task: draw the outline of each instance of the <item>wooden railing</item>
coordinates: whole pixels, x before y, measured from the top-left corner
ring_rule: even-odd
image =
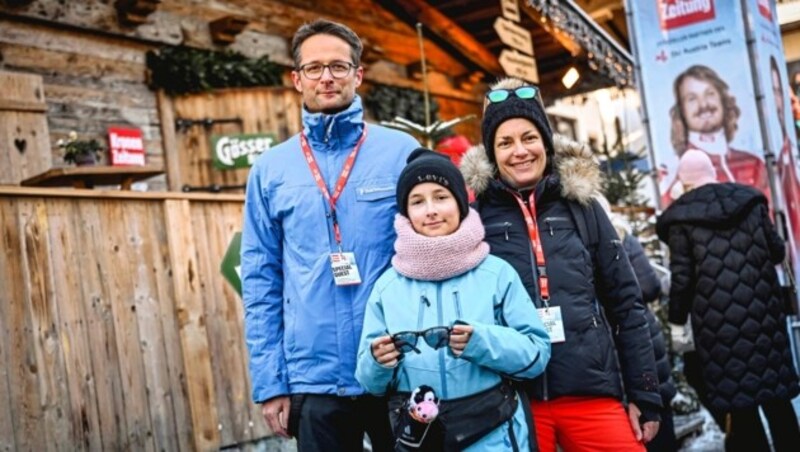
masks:
[[[241,301],[220,275],[219,264],[234,233],[241,228],[243,196],[0,187],[0,373],[0,450],[209,450],[270,435],[256,406],[251,403]]]

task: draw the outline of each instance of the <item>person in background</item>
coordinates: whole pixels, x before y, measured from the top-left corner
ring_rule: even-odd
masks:
[[[397,237],[392,265],[376,283],[367,306],[355,377],[376,396],[397,391],[406,394],[423,385],[431,387],[440,400],[444,425],[433,424],[444,432],[444,438],[429,432],[423,442],[423,450],[531,451],[528,406],[515,395],[500,398],[501,404],[514,403],[504,419],[494,416],[502,407],[481,402],[488,392],[513,391],[505,380],[532,378],[542,373],[550,355],[549,338],[523,285],[514,269],[502,259],[489,255],[489,245],[483,241],[484,229],[477,212],[469,208],[465,182],[459,171],[446,156],[421,148],[412,154],[398,182],[397,201],[400,211],[395,220]],[[457,442],[459,437],[472,437],[469,442]],[[474,418],[470,425],[457,419]],[[454,421],[463,426],[457,430]]]
[[[653,352],[640,291],[633,272],[608,217],[591,197],[599,187],[599,169],[588,148],[553,136],[543,105],[538,98],[538,88],[516,79],[504,79],[495,84],[487,94],[482,129],[484,148],[473,148],[462,158],[461,169],[477,197],[474,205],[486,227],[486,238],[493,254],[509,262],[519,274],[548,330],[552,343],[552,356],[544,374],[528,385],[540,450],[554,452],[558,444],[565,450],[644,451],[644,443],[656,436],[661,403]],[[582,224],[595,231],[598,241],[586,243],[579,229]]]
[[[291,41],[295,67],[291,77],[303,100],[303,131],[261,155],[250,171],[245,200],[241,260],[246,342],[249,350],[253,401],[260,404],[268,427],[279,436],[295,436],[299,451],[351,451],[361,449],[365,430],[375,451],[391,450],[391,435],[384,401],[367,394],[354,376],[357,349],[366,302],[375,280],[388,267],[392,252],[395,184],[407,157],[419,144],[410,135],[363,122],[362,102],[355,89],[362,83],[363,69],[360,64],[362,44],[357,35],[344,25],[320,19],[300,27]]]
[[[658,219],[656,227],[659,238],[669,244],[671,280],[669,303],[669,321],[673,329],[681,329],[690,315],[695,347],[698,355],[709,410],[719,419],[724,419],[727,451],[769,451],[770,447],[759,414],[759,408],[763,409],[769,425],[773,445],[778,452],[796,450],[800,440],[800,428],[790,400],[800,393],[797,374],[792,362],[778,280],[775,267],[785,257],[785,245],[776,232],[770,219],[766,197],[756,189],[736,183],[717,183],[715,169],[708,155],[700,151],[690,150],[683,154],[678,167],[678,176],[684,187],[684,194],[668,207]]]
[[[661,280],[652,266],[638,238],[632,233],[630,224],[624,216],[613,212],[607,199],[601,193],[596,193],[595,198],[609,217],[621,240],[640,287],[643,301],[648,304],[648,308],[645,312],[653,345],[654,355],[659,383],[659,391],[662,401],[662,407],[659,413],[661,420],[658,433],[646,446],[648,452],[673,452],[678,450],[678,444],[675,432],[671,402],[677,393],[677,389],[672,378],[672,367],[668,353],[661,323],[650,308],[649,302],[658,303],[662,292]]]

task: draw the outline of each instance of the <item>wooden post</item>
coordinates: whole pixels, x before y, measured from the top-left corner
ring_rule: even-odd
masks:
[[[181,162],[178,153],[179,152],[176,138],[175,127],[175,118],[174,109],[171,97],[166,94],[163,90],[159,90],[157,94],[157,101],[160,117],[161,130],[163,143],[162,143],[165,162],[167,170],[167,185],[169,190],[175,191],[179,191],[184,181],[181,172]]]

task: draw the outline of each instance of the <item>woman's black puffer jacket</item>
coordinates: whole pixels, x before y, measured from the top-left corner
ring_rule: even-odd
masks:
[[[779,284],[774,265],[781,262],[785,255],[784,243],[777,234],[769,217],[766,197],[754,188],[734,183],[712,183],[697,188],[683,195],[666,209],[657,222],[658,237],[669,244],[671,279],[669,321],[683,325],[690,313],[696,347],[711,407],[718,411],[753,407],[775,399],[791,399],[800,392],[796,371],[793,366],[779,291]]]
[[[588,148],[555,136],[555,160],[553,174],[546,174],[536,188],[537,223],[541,233],[551,297],[549,305],[560,307],[565,327],[566,342],[553,344],[551,359],[544,374],[529,386],[529,395],[539,401],[565,396],[609,396],[623,400],[623,377],[627,400],[636,402],[643,411],[657,409],[661,404],[651,342],[638,284],[614,228],[601,208],[592,201],[592,194],[599,186],[599,172]],[[537,307],[542,307],[537,281],[537,272],[524,217],[514,196],[494,176],[496,170],[481,147],[469,150],[462,160],[461,169],[477,198],[474,206],[483,220],[491,253],[508,261],[518,272]],[[592,204],[597,221],[599,242],[594,258],[583,242],[570,209],[570,203]]]

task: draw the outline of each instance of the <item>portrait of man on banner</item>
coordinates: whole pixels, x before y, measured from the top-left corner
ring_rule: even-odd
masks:
[[[790,242],[793,253],[797,253],[797,241],[800,237],[800,167],[798,167],[797,151],[787,129],[787,110],[785,104],[785,88],[790,85],[782,82],[781,72],[775,56],[770,56],[769,62],[770,66],[769,75],[772,96],[774,100],[778,123],[780,124],[781,138],[777,159],[778,191],[782,193],[786,218],[788,222],[787,228],[789,233],[788,241]],[[789,123],[794,123],[796,119],[800,119],[800,101],[790,89],[790,94],[792,115],[794,119]]]
[[[709,155],[716,170],[718,182],[736,182],[756,187],[769,198],[768,182],[765,163],[755,150],[736,149],[732,144],[739,128],[739,123],[742,112],[727,82],[721,78],[715,70],[702,64],[695,64],[680,72],[673,82],[674,103],[669,111],[670,125],[670,141],[677,158],[690,149],[702,151]],[[673,176],[662,194],[662,201],[666,205],[679,196],[680,186]]]

